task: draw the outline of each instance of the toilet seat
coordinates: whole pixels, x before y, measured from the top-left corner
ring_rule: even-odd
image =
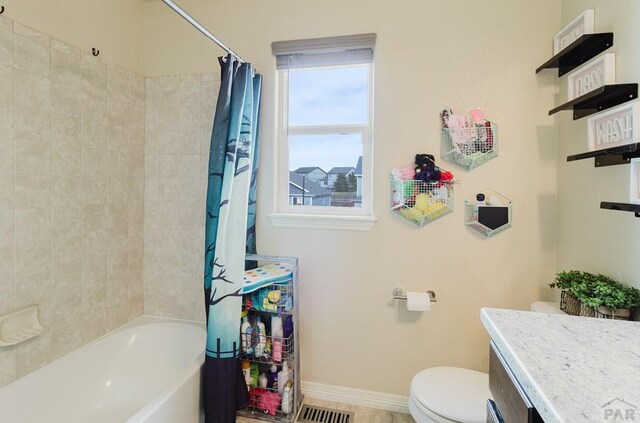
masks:
[[[460,423],[446,418],[435,413],[421,405],[415,398],[411,393],[409,399],[409,407],[410,413],[416,422],[417,423]]]
[[[410,400],[418,409],[436,422],[477,423],[484,423],[486,419],[486,402],[491,396],[489,389],[489,380],[487,374],[467,369],[452,367],[434,367],[422,371],[415,375],[412,381],[410,391]],[[426,411],[430,412],[433,416],[429,415]]]

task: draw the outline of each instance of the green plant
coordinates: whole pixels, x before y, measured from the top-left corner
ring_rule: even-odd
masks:
[[[582,272],[574,270],[564,271],[557,273],[554,281],[548,285],[552,288],[558,288],[562,290],[567,290],[577,281],[581,278]]]
[[[553,283],[548,285],[552,288],[557,288],[571,292],[577,299],[587,307],[596,308],[601,306],[605,306],[614,309],[628,309],[640,307],[640,291],[632,287],[628,287],[604,275],[572,270],[558,273]]]

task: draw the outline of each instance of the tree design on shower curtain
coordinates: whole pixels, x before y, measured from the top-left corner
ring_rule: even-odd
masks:
[[[240,314],[242,306],[242,288],[245,265],[245,251],[255,247],[255,189],[256,155],[258,111],[261,83],[261,75],[255,75],[251,64],[239,64],[229,55],[225,60],[220,60],[222,74],[220,91],[214,121],[209,162],[209,180],[207,196],[207,215],[205,241],[205,304],[207,312],[207,339],[204,372],[204,398],[206,423],[230,423],[235,421],[235,411],[248,403],[248,395],[240,365]],[[250,239],[252,246],[246,244]]]

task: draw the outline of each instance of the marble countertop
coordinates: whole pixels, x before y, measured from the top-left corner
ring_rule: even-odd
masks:
[[[491,337],[530,399],[546,423],[570,423],[622,421],[640,421],[640,322],[632,322],[510,310],[482,308],[481,319]]]

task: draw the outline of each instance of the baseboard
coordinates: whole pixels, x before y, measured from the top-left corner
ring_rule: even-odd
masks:
[[[408,398],[403,396],[352,388],[338,386],[306,381],[302,381],[302,390],[303,394],[311,398],[367,407],[396,412],[405,413],[409,414],[408,403]]]

